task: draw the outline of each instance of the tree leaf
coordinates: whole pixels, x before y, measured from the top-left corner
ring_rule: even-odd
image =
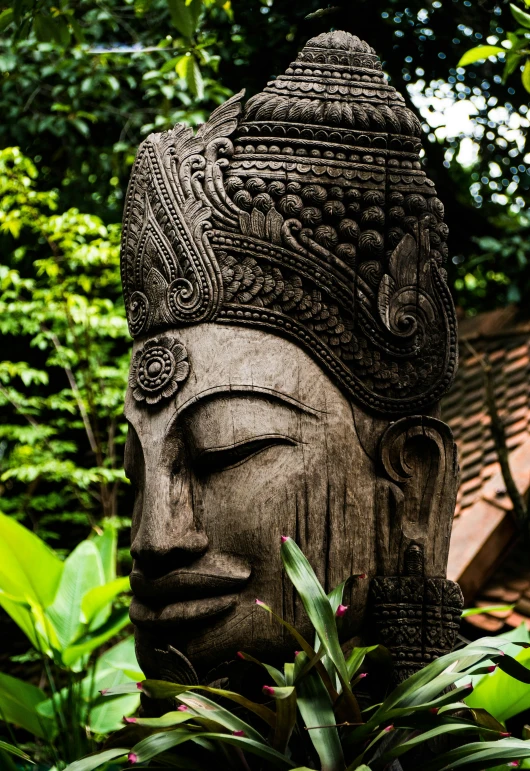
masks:
[[[530,60],[528,57],[525,62],[525,63],[521,77],[522,84],[527,92],[530,92]]]
[[[198,63],[194,56],[190,56],[185,58],[186,70],[186,81],[191,94],[197,97],[198,99],[202,99],[204,95],[204,84]]]
[[[12,8],[8,8],[0,13],[0,32],[2,32],[13,22],[14,18],[13,10]]]
[[[519,25],[526,28],[530,28],[530,15],[519,8],[519,7],[512,3],[510,3],[510,9],[513,16]]]
[[[471,49],[464,53],[457,65],[459,67],[464,67],[487,58],[493,55],[506,54],[508,50],[499,46],[489,45],[482,45]]]
[[[171,21],[178,31],[186,38],[191,38],[195,31],[195,26],[193,22],[192,14],[190,8],[186,5],[185,0],[168,0],[168,5]]]

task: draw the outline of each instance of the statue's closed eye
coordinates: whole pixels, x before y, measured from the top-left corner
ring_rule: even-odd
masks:
[[[195,469],[197,474],[208,474],[222,471],[239,465],[268,448],[280,445],[295,446],[299,443],[289,437],[275,434],[256,437],[227,446],[210,448],[199,451],[195,459]]]

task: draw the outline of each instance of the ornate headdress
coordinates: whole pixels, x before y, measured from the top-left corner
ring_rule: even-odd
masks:
[[[421,127],[415,115],[405,106],[404,99],[387,83],[374,49],[347,32],[333,32],[311,39],[285,73],[242,106],[243,91],[225,102],[196,133],[182,124],[165,133],[150,135],[140,147],[127,193],[122,246],[122,278],[130,331],[134,337],[150,335],[162,330],[206,321],[253,326],[292,338],[309,352],[353,399],[382,414],[421,412],[442,396],[454,377],[457,353],[455,313],[442,268],[447,252],[443,207],[419,160]]]

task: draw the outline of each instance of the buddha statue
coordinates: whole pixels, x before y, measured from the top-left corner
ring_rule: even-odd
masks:
[[[458,585],[444,579],[459,470],[450,429],[438,419],[438,402],[451,383],[456,369],[456,320],[443,266],[447,253],[443,206],[420,163],[420,123],[386,79],[373,48],[347,32],[333,32],[312,38],[287,70],[244,104],[242,92],[222,104],[196,132],[185,126],[148,137],[140,147],[127,192],[122,243],[122,281],[133,348],[125,412],[129,426],[125,468],[135,493],[132,529],[131,618],[136,627],[138,659],[146,675],[185,683],[214,682],[241,649],[268,662],[291,659],[295,642],[254,603],[259,597],[307,636],[312,633],[304,611],[281,567],[280,536],[295,538],[327,591],[354,574],[344,600],[348,608],[340,626],[343,640],[381,641],[392,651],[398,681],[453,646],[462,602]]]

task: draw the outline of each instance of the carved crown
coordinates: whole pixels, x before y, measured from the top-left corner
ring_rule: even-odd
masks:
[[[122,279],[131,335],[144,336],[165,328],[209,321],[256,326],[292,338],[313,356],[351,397],[373,411],[386,414],[422,411],[440,398],[451,382],[456,368],[456,320],[443,266],[447,253],[443,206],[419,162],[421,125],[394,88],[387,83],[374,49],[347,32],[333,32],[311,39],[288,69],[242,107],[243,91],[225,102],[196,133],[182,124],[165,133],[150,135],[140,147],[130,181],[125,208],[122,250]]]

